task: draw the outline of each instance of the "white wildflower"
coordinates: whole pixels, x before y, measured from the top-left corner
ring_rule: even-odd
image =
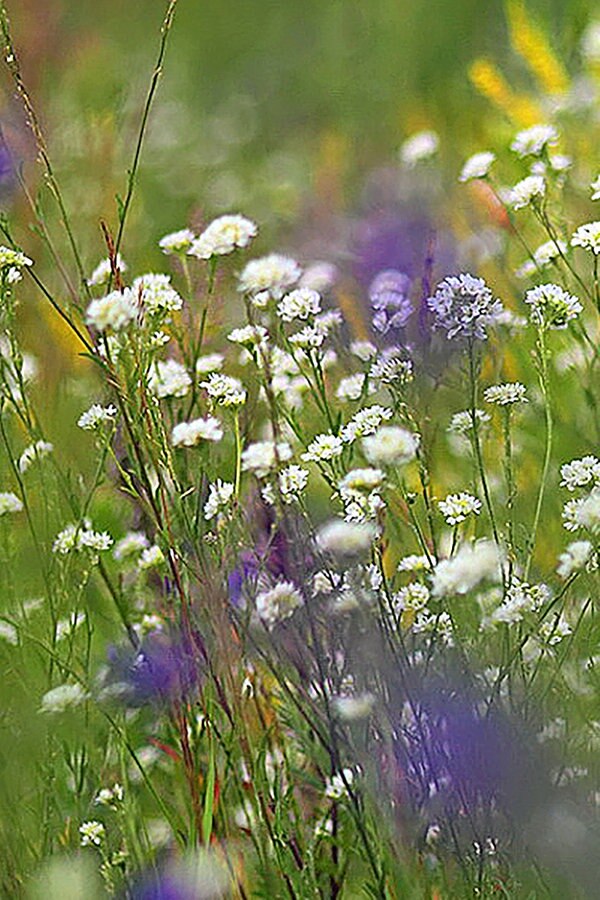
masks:
[[[137,555],[149,546],[149,541],[145,533],[138,531],[128,531],[125,536],[116,543],[113,552],[113,556],[116,561],[120,562],[126,559]]]
[[[351,470],[339,483],[339,487],[342,492],[346,490],[363,492],[364,491],[370,492],[382,486],[385,480],[385,474],[381,469],[373,468]]]
[[[309,471],[297,465],[291,465],[281,471],[279,475],[279,488],[283,502],[289,504],[301,496],[305,489],[308,481]]]
[[[431,567],[427,556],[423,555],[418,555],[412,554],[404,557],[398,562],[397,570],[399,573],[408,572],[413,572],[426,571]]]
[[[271,254],[265,257],[250,261],[245,267],[240,275],[238,289],[243,292],[253,294],[268,292],[269,296],[277,300],[281,298],[287,289],[295,284],[301,276],[301,269],[295,260],[278,254]]]
[[[343,442],[341,438],[332,434],[324,433],[316,436],[308,446],[306,452],[302,454],[302,459],[307,462],[318,462],[327,461],[341,455],[343,448]]]
[[[353,341],[350,345],[350,351],[354,356],[358,357],[361,361],[366,362],[373,358],[377,353],[377,348],[371,341],[360,340],[362,341]]]
[[[462,168],[459,178],[459,182],[467,182],[474,179],[483,179],[488,175],[492,165],[495,161],[496,157],[494,153],[487,151],[483,151],[474,154],[466,160]]]
[[[187,253],[199,259],[210,259],[211,257],[230,254],[237,248],[245,248],[256,235],[258,230],[256,225],[253,221],[238,214],[228,214],[219,217],[211,222],[198,238],[194,239]]]
[[[600,175],[598,175],[590,185],[592,192],[591,198],[593,201],[600,200]]]
[[[583,498],[568,500],[563,507],[562,516],[563,526],[567,531],[572,532],[576,531],[581,527],[578,518],[578,512],[584,501]]]
[[[331,704],[336,715],[343,721],[349,722],[362,720],[368,717],[373,710],[376,700],[375,696],[370,693],[366,692],[358,695],[342,695],[332,698]]]
[[[52,452],[54,448],[52,443],[43,440],[39,440],[28,446],[23,452],[17,462],[17,467],[21,473],[25,473],[35,461],[41,459]]]
[[[352,523],[337,519],[329,522],[320,528],[317,534],[317,544],[320,550],[333,555],[342,559],[360,556],[367,552],[371,547],[376,537],[375,527],[369,523]]]
[[[590,561],[593,549],[591,542],[586,540],[571,542],[559,558],[559,564],[556,569],[557,573],[561,578],[566,579],[570,577],[573,573],[582,569]]]
[[[207,381],[200,383],[200,387],[204,388],[210,398],[220,405],[227,407],[232,406],[239,406],[244,404],[247,395],[241,383],[238,379],[219,373],[212,372],[209,376]]]
[[[286,442],[263,441],[253,443],[247,446],[242,453],[241,458],[242,471],[251,471],[260,479],[268,476],[271,471],[281,463],[290,459],[292,455],[291,447]]]
[[[277,583],[272,589],[258,594],[256,598],[256,608],[259,618],[270,628],[291,616],[297,608],[303,605],[304,599],[293,583],[285,581]]]
[[[50,690],[43,695],[41,702],[40,711],[49,714],[59,714],[82,704],[89,696],[82,686],[78,683],[73,684],[65,683]]]
[[[82,413],[77,422],[78,427],[84,430],[95,430],[102,424],[114,421],[117,414],[117,410],[115,406],[111,405],[104,407],[102,405],[95,403],[89,409]]]
[[[352,787],[355,777],[355,773],[353,769],[349,768],[344,768],[341,773],[335,773],[327,780],[325,788],[325,797],[332,800],[339,800],[348,795],[349,791]]]
[[[412,361],[404,358],[403,351],[397,348],[392,348],[382,352],[378,358],[373,362],[368,376],[375,382],[384,385],[402,386],[411,382],[414,378],[414,369]]]
[[[539,629],[539,638],[550,646],[554,646],[561,642],[566,637],[572,634],[572,628],[566,619],[561,615],[554,622],[543,622]]]
[[[306,320],[320,313],[321,309],[321,299],[320,295],[317,291],[306,288],[298,288],[283,297],[277,307],[277,315],[285,322],[291,322],[297,319]]]
[[[73,635],[77,630],[86,620],[86,615],[82,612],[77,613],[72,613],[70,617],[65,619],[59,620],[56,625],[56,641],[60,641]]]
[[[560,483],[560,487],[566,487],[569,491],[573,491],[579,488],[584,487],[592,483],[600,482],[600,460],[596,457],[592,455],[587,455],[579,459],[575,459],[561,466],[561,473],[562,479]]]
[[[455,526],[465,521],[469,515],[478,515],[481,511],[481,502],[475,497],[467,492],[460,492],[462,493],[448,495],[444,500],[438,503],[439,508],[448,525]]]
[[[357,439],[375,433],[383,422],[392,418],[393,412],[390,408],[384,407],[376,404],[360,410],[355,414],[347,425],[343,427],[340,433],[343,441],[346,443],[352,443]]]
[[[12,492],[0,492],[0,517],[8,513],[14,513],[22,511],[24,507],[22,501]]]
[[[105,829],[103,824],[95,820],[85,821],[80,827],[79,830],[81,837],[81,846],[100,846],[103,842],[105,838]]]
[[[16,628],[8,622],[0,619],[0,639],[14,646],[18,645],[18,633]]]
[[[473,425],[473,420],[471,410],[466,410],[454,414],[451,420],[447,430],[451,433],[462,435],[467,435],[472,431]],[[479,426],[490,421],[492,416],[481,410],[475,409],[475,418]]]
[[[426,586],[418,582],[413,582],[399,590],[393,597],[393,605],[396,615],[400,615],[406,610],[418,611],[424,609],[427,605],[430,599],[430,591]]]
[[[195,238],[194,232],[186,228],[168,234],[159,240],[159,248],[166,254],[186,254]]]
[[[553,126],[544,124],[538,124],[521,131],[516,135],[511,145],[511,150],[522,158],[530,155],[539,157],[546,147],[555,145],[558,140],[558,132]]]
[[[94,802],[96,805],[105,806],[115,809],[119,806],[117,805],[122,802],[124,798],[124,789],[119,783],[115,783],[112,788],[102,788],[95,797]]]
[[[205,354],[197,358],[195,366],[195,371],[198,376],[202,376],[214,372],[219,371],[222,367],[224,363],[224,357],[221,353]]]
[[[249,349],[253,347],[257,347],[261,348],[262,352],[266,352],[268,347],[268,330],[262,326],[252,325],[248,325],[243,327],[234,329],[227,335],[227,339],[233,343],[239,344]]]
[[[177,397],[183,397],[187,395],[192,384],[192,380],[185,367],[175,359],[169,359],[165,361],[160,360],[155,363],[150,370],[148,378],[148,390],[158,398]]]
[[[546,190],[546,182],[542,175],[531,175],[518,182],[510,191],[508,197],[508,203],[515,211],[528,206],[535,201],[541,200],[545,196]]]
[[[108,257],[99,263],[92,273],[90,277],[87,281],[88,286],[93,287],[101,287],[109,282],[112,272],[111,263]],[[120,254],[117,254],[116,261],[116,265],[121,273],[127,271],[127,266]]]
[[[435,567],[432,580],[432,592],[435,597],[446,596],[454,594],[465,594],[484,580],[500,581],[501,577],[501,564],[502,558],[499,550],[495,543],[487,540],[483,540],[472,544],[464,544],[453,558],[440,561]]]
[[[324,343],[325,338],[325,334],[315,326],[308,326],[293,334],[289,338],[290,343],[304,350],[317,349]]]
[[[160,547],[155,544],[143,550],[138,563],[138,568],[143,571],[159,567],[165,562],[165,557]]]
[[[400,149],[400,158],[403,164],[410,168],[414,167],[420,163],[428,160],[436,155],[439,145],[439,136],[433,131],[429,130],[425,130],[411,135],[402,145]]]
[[[590,494],[585,498],[577,508],[575,515],[575,520],[578,525],[594,532],[600,531],[600,486],[594,488]]]
[[[600,221],[595,221],[579,226],[573,234],[571,240],[572,247],[580,247],[584,249],[592,251],[596,255],[600,254]]]
[[[202,441],[219,442],[223,437],[223,429],[219,420],[211,416],[204,418],[200,418],[190,421],[177,424],[173,429],[171,435],[171,440],[174,447],[191,447],[196,446]]]
[[[590,21],[583,33],[581,40],[581,51],[584,58],[591,63],[600,63],[600,19]]]
[[[519,403],[527,403],[526,390],[525,386],[517,382],[512,383],[502,383],[488,387],[484,392],[484,398],[486,402],[504,406]]]
[[[125,329],[138,317],[138,309],[136,296],[130,288],[126,288],[121,292],[116,290],[99,299],[92,300],[86,311],[86,323],[94,327],[100,332],[104,332],[110,329],[117,331]]]
[[[234,493],[234,484],[229,482],[223,482],[220,478],[214,483],[210,484],[208,497],[204,506],[204,518],[208,521],[226,510],[232,500]]]
[[[172,286],[170,276],[165,274],[147,273],[135,279],[131,287],[131,291],[142,309],[151,315],[166,314],[180,310],[183,305],[182,299]]]
[[[413,460],[416,456],[419,440],[419,435],[397,426],[382,426],[374,434],[364,438],[362,444],[364,455],[371,464],[387,466],[405,465]]]
[[[356,373],[341,379],[336,390],[336,396],[341,402],[350,401],[357,401],[361,396],[365,383],[366,377],[364,373]]]
[[[311,264],[307,267],[302,275],[299,283],[301,287],[308,288],[323,293],[331,288],[338,278],[339,274],[335,265],[327,262],[316,262]]]
[[[343,315],[339,309],[333,309],[320,313],[314,317],[314,325],[317,330],[322,333],[324,337],[328,336],[331,332],[343,324]]]
[[[536,325],[554,330],[560,330],[566,328],[569,322],[577,317],[583,308],[578,299],[556,284],[550,283],[537,286],[526,292],[525,302],[530,306],[531,319]]]

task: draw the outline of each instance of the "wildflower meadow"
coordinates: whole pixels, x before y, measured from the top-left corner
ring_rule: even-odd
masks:
[[[415,898],[595,898],[600,891],[600,23],[586,2],[489,4],[439,2],[428,51],[426,4],[256,2],[225,10],[178,0],[131,6],[47,3],[0,0],[3,102],[0,127],[0,896],[30,900],[210,900],[214,898]],[[191,67],[196,37],[207,59],[202,77]],[[407,97],[395,96],[399,47]],[[44,33],[54,54],[41,66]]]

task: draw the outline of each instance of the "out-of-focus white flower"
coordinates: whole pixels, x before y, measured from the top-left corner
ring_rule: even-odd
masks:
[[[243,270],[239,279],[238,288],[241,292],[253,294],[267,292],[269,296],[277,300],[281,298],[287,289],[295,284],[302,274],[302,270],[294,259],[278,254],[271,254],[265,257],[250,261]]]
[[[440,561],[435,567],[432,580],[432,592],[435,597],[447,596],[454,594],[465,594],[484,580],[500,581],[502,557],[496,544],[485,539],[472,544],[464,544],[453,558]]]
[[[583,540],[570,543],[565,550],[559,557],[559,564],[556,569],[557,573],[561,578],[565,579],[569,578],[571,574],[582,569],[590,561],[592,553],[593,547],[590,541]]]
[[[580,225],[573,234],[571,240],[572,247],[580,247],[584,249],[589,250],[596,255],[600,254],[600,220]]]
[[[112,272],[111,264],[108,258],[101,261],[92,273],[90,277],[87,281],[88,286],[93,287],[100,287],[108,283]],[[117,268],[123,273],[127,270],[127,266],[120,254],[117,254],[116,261]]]
[[[41,702],[40,711],[49,714],[59,714],[76,707],[82,704],[89,696],[82,686],[78,683],[73,684],[65,683],[50,690],[43,695]]]
[[[358,557],[369,551],[377,535],[375,527],[369,523],[355,523],[337,519],[329,522],[320,528],[317,534],[317,545],[323,552],[331,554],[342,559]]]
[[[14,513],[22,511],[24,507],[22,501],[12,492],[0,492],[0,517],[8,513]]]
[[[143,551],[138,562],[138,567],[141,572],[149,569],[160,567],[165,561],[164,555],[160,547],[155,544],[143,550]]]
[[[96,430],[101,424],[113,422],[117,414],[117,409],[112,404],[106,407],[96,403],[92,405],[89,409],[82,413],[77,422],[78,427],[84,430]]]
[[[204,418],[200,418],[187,422],[183,422],[176,425],[173,429],[171,435],[171,440],[174,447],[191,447],[196,446],[202,441],[219,442],[223,436],[223,430],[220,422],[212,416]]]
[[[191,386],[192,380],[185,367],[175,359],[169,359],[165,361],[160,360],[156,362],[150,370],[148,380],[148,390],[158,398],[177,397],[185,397]]]
[[[575,515],[575,520],[578,525],[587,529],[593,532],[600,530],[600,487],[595,487],[587,497],[582,500],[581,504],[577,507]]]
[[[342,695],[334,697],[331,702],[334,711],[341,720],[349,722],[361,720],[367,718],[371,713],[375,705],[376,699],[374,695],[368,692],[356,695]]]
[[[18,645],[18,633],[16,628],[8,622],[4,620],[0,620],[0,639],[14,646]]]
[[[289,460],[292,455],[291,447],[286,442],[262,441],[249,444],[242,453],[241,458],[242,471],[252,471],[258,478],[265,478],[282,462]]]
[[[160,249],[166,254],[186,254],[195,238],[194,232],[187,228],[170,233],[161,238],[159,242]]]
[[[373,358],[377,353],[377,348],[371,341],[353,341],[350,346],[350,352],[354,355],[358,357],[361,361],[366,362]]]
[[[257,225],[251,220],[238,214],[228,214],[219,217],[210,223],[198,238],[194,239],[187,253],[199,259],[209,259],[215,256],[228,255],[238,248],[245,248],[256,235],[258,231]]]
[[[267,329],[259,325],[248,325],[243,327],[234,329],[227,335],[227,339],[233,343],[236,343],[249,349],[255,347],[260,347],[265,353],[268,346],[268,333]]]
[[[126,288],[121,292],[116,290],[99,299],[92,300],[86,311],[86,323],[92,326],[102,333],[108,330],[119,331],[125,329],[137,318],[139,310],[135,295],[130,288]]]
[[[549,146],[555,145],[558,140],[558,133],[554,126],[543,124],[538,124],[521,131],[516,135],[511,145],[511,150],[522,158],[529,155],[538,156]]]
[[[364,373],[357,373],[347,376],[341,379],[336,390],[336,396],[341,402],[350,401],[356,401],[361,397],[365,383],[366,377]]]
[[[546,191],[546,183],[544,177],[540,175],[530,175],[520,181],[509,191],[508,198],[508,202],[512,209],[516,211],[542,199],[545,195]]]
[[[482,151],[473,155],[466,160],[459,176],[459,182],[466,182],[476,179],[483,179],[488,175],[492,165],[496,159],[495,153],[487,151]]]
[[[362,444],[364,455],[371,464],[385,466],[404,465],[415,459],[419,442],[419,436],[398,426],[382,426],[374,434],[364,438]]]
[[[592,192],[591,200],[595,201],[600,199],[600,175],[598,175],[590,185]]]
[[[412,135],[401,145],[400,152],[400,158],[402,163],[411,169],[420,163],[428,160],[435,156],[439,147],[439,138],[435,131],[429,130],[423,130]]]
[[[52,443],[42,440],[38,440],[27,447],[23,452],[17,462],[17,467],[21,473],[25,473],[36,460],[39,460],[53,451],[54,447]]]
[[[600,20],[593,20],[587,27],[583,33],[581,40],[581,51],[584,58],[591,63],[600,63]]]
[[[307,267],[301,277],[299,283],[301,288],[306,288],[323,293],[330,289],[336,281],[339,274],[335,265],[325,262],[315,262]]]
[[[137,531],[130,531],[121,539],[116,544],[113,551],[113,556],[116,561],[120,562],[126,559],[137,555],[149,546],[149,541],[145,533]]]
[[[224,356],[219,353],[214,353],[197,357],[195,369],[197,375],[201,376],[218,371],[222,368],[224,361]]]
[[[270,628],[290,617],[296,609],[304,604],[304,599],[293,583],[284,581],[275,585],[272,589],[258,594],[256,598],[256,608],[259,618]]]

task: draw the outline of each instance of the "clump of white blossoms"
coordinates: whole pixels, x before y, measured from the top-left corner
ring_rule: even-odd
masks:
[[[363,452],[368,462],[375,466],[388,466],[405,465],[415,459],[419,443],[419,435],[398,426],[382,426],[372,435],[363,438],[362,443]]]
[[[367,468],[363,469],[354,469],[347,473],[339,483],[340,490],[363,491],[369,492],[382,486],[385,480],[385,474],[381,469],[373,468]]]
[[[585,487],[591,484],[600,483],[600,461],[595,455],[587,455],[581,458],[572,460],[568,463],[562,465],[560,470],[562,478],[560,486],[565,487],[571,492],[579,488]]]
[[[336,390],[336,396],[341,402],[350,401],[356,401],[361,397],[366,381],[366,377],[364,373],[356,373],[341,379]]]
[[[95,805],[105,806],[113,809],[117,809],[119,804],[124,800],[124,789],[119,783],[115,783],[112,788],[103,788],[99,791],[94,800]]]
[[[165,274],[148,273],[134,279],[131,290],[139,305],[143,310],[151,315],[164,315],[181,310],[183,303],[182,299],[172,286],[170,276]]]
[[[440,561],[435,567],[432,579],[432,592],[435,597],[447,596],[454,594],[466,594],[484,580],[500,581],[502,557],[496,544],[488,540],[483,540],[473,543],[463,544],[453,558]]]
[[[106,423],[113,423],[117,413],[116,407],[112,404],[104,407],[100,404],[94,403],[89,409],[82,413],[77,422],[78,427],[84,430],[95,430],[100,426]]]
[[[484,398],[486,402],[504,406],[520,403],[527,403],[528,399],[526,396],[526,387],[522,384],[518,382],[507,382],[488,387],[484,392]]]
[[[248,349],[255,348],[260,348],[262,353],[266,353],[268,349],[268,333],[267,329],[259,325],[247,325],[242,327],[233,329],[227,336],[227,340],[245,347]]]
[[[586,540],[571,542],[559,558],[559,562],[556,571],[561,578],[566,579],[572,574],[584,568],[590,562],[592,555],[593,547],[590,541]]]
[[[405,166],[412,168],[420,163],[428,160],[434,157],[439,147],[439,136],[433,131],[429,130],[425,130],[414,134],[404,141],[400,149],[400,159]]]
[[[225,375],[221,373],[213,372],[209,375],[208,380],[200,383],[200,387],[205,389],[210,399],[222,406],[226,407],[243,405],[245,403],[247,394],[239,380],[231,376]]]
[[[459,492],[461,493],[448,495],[443,501],[439,501],[438,506],[448,525],[455,526],[462,523],[471,515],[478,515],[481,511],[481,502],[475,497],[467,492]]]
[[[148,380],[148,388],[151,393],[158,398],[177,397],[185,397],[191,386],[192,380],[184,365],[172,358],[165,361],[160,360],[154,363],[149,373]]]
[[[317,291],[307,288],[298,288],[283,297],[277,307],[277,314],[284,322],[291,322],[297,319],[306,320],[321,313],[321,296]]]
[[[335,713],[341,720],[346,722],[359,721],[368,717],[373,710],[376,702],[375,696],[370,693],[366,692],[355,695],[340,695],[333,698],[331,704]]]
[[[405,358],[403,350],[396,348],[390,348],[382,352],[374,361],[369,371],[369,377],[376,386],[387,385],[392,385],[396,388],[412,382],[414,378],[414,370],[412,361]]]
[[[86,324],[90,325],[102,333],[108,330],[120,331],[126,328],[137,318],[139,310],[134,292],[129,288],[125,288],[122,292],[117,290],[111,292],[103,298],[92,300],[86,311]]]
[[[546,183],[544,177],[540,175],[530,175],[515,184],[508,194],[508,203],[515,211],[528,206],[533,203],[541,200],[545,196],[546,190]]]
[[[251,471],[260,479],[268,476],[270,472],[282,462],[289,460],[292,455],[291,447],[286,442],[262,441],[249,444],[242,453],[241,458],[242,471]]]
[[[69,525],[58,534],[53,543],[52,552],[62,555],[67,555],[72,552],[90,551],[95,554],[109,550],[113,543],[113,539],[108,532],[98,532],[94,530],[87,523],[83,526]]]
[[[530,316],[532,321],[541,328],[556,330],[561,330],[566,328],[569,322],[577,317],[583,308],[578,299],[556,284],[550,283],[537,286],[526,293],[525,301],[530,307]]]
[[[344,768],[341,773],[335,773],[327,780],[325,788],[325,797],[332,800],[339,800],[348,795],[354,781],[356,774],[354,770],[350,768]]]
[[[352,443],[357,439],[375,433],[382,423],[392,418],[393,414],[392,409],[376,404],[359,410],[352,418],[349,423],[342,428],[340,433],[342,440],[346,443]]]
[[[187,253],[199,259],[209,259],[215,256],[227,255],[239,248],[246,248],[258,232],[257,225],[251,220],[239,214],[227,214],[219,217],[211,222],[198,238],[194,239]]]
[[[370,341],[361,340],[357,341],[353,341],[350,345],[350,351],[354,356],[358,357],[361,361],[366,362],[370,360],[377,355],[377,347]]]
[[[595,221],[579,226],[573,234],[571,240],[572,247],[580,247],[584,249],[589,250],[596,255],[600,254],[600,221]]]
[[[515,579],[510,585],[502,602],[487,620],[481,624],[489,625],[506,624],[510,625],[522,621],[524,615],[537,610],[550,599],[550,592],[546,584],[528,584]]]
[[[511,145],[511,150],[521,158],[528,156],[540,156],[545,149],[550,146],[554,146],[558,141],[559,134],[554,126],[545,124],[537,124],[519,132],[515,137]]]
[[[53,451],[54,447],[52,443],[43,440],[39,440],[26,447],[17,462],[17,467],[22,474],[26,472],[35,461],[38,461]]]
[[[468,435],[473,429],[473,413],[469,410],[465,410],[454,414],[448,426],[448,432],[460,435]],[[479,426],[491,421],[491,416],[483,410],[475,409],[474,416]]]
[[[81,838],[80,842],[82,847],[91,846],[100,846],[103,842],[105,838],[105,828],[103,824],[95,820],[91,820],[83,823],[79,828]]]
[[[159,240],[159,247],[166,255],[175,254],[186,254],[195,238],[195,233],[191,230],[186,228],[168,234]]]
[[[162,550],[158,545],[154,544],[142,551],[138,563],[138,567],[140,571],[144,571],[162,566],[165,562],[165,557]]]
[[[575,521],[577,525],[595,533],[600,530],[600,486],[596,486],[587,497],[583,498],[576,508],[575,515]]]
[[[537,248],[532,255],[533,258],[526,261],[515,272],[516,277],[523,278],[534,275],[538,269],[542,269],[546,268],[568,252],[568,247],[566,243],[560,239],[546,241]]]
[[[447,277],[437,287],[434,295],[427,300],[427,304],[434,317],[434,328],[445,331],[448,339],[470,339],[485,340],[487,336],[487,328],[497,323],[499,315],[503,312],[503,306],[500,300],[494,298],[491,291],[483,279],[467,274]]]
[[[467,182],[476,179],[482,179],[486,178],[496,158],[494,153],[487,151],[483,151],[474,154],[464,162],[459,178],[459,182]]]
[[[275,585],[272,589],[259,593],[256,598],[256,610],[260,619],[270,628],[289,618],[297,608],[304,604],[304,598],[292,582],[283,581]]]
[[[369,551],[377,535],[374,525],[367,523],[346,522],[340,519],[329,521],[317,531],[316,541],[318,548],[323,552],[332,554],[342,560],[355,558],[363,555]]]
[[[392,598],[394,612],[398,616],[407,610],[418,611],[424,609],[427,605],[430,599],[430,591],[425,585],[418,582],[414,582],[400,589]]]
[[[119,562],[138,555],[149,546],[149,540],[144,532],[134,531],[130,531],[121,539],[116,543],[113,552],[114,559]]]
[[[415,554],[411,554],[404,557],[400,560],[397,566],[397,570],[399,573],[410,572],[417,572],[429,570],[430,564],[427,556]]]
[[[204,508],[204,516],[205,520],[209,521],[225,511],[229,506],[234,495],[234,484],[229,482],[224,482],[218,478],[216,482],[209,485],[209,493]]]
[[[290,504],[297,500],[303,493],[308,483],[309,471],[302,467],[297,465],[291,465],[283,469],[279,474],[279,489],[282,501],[287,504]]]
[[[206,375],[210,373],[219,371],[223,367],[224,361],[224,356],[219,353],[213,353],[200,356],[196,360],[195,370],[197,375],[200,376]]]
[[[335,435],[326,433],[316,435],[302,455],[302,459],[307,462],[317,462],[328,461],[336,457],[340,456],[343,451],[343,442],[341,438]]]
[[[250,261],[241,272],[237,288],[242,292],[254,295],[266,292],[268,296],[278,300],[282,297],[286,290],[296,284],[303,272],[295,259],[278,254],[271,254],[264,257]]]
[[[8,513],[14,513],[22,511],[24,507],[22,501],[12,492],[0,492],[0,517]]]
[[[223,429],[219,420],[209,415],[208,417],[180,423],[173,428],[171,434],[171,441],[174,447],[193,447],[198,445],[201,441],[218,442],[223,438]]]
[[[108,283],[112,273],[111,260],[107,258],[102,260],[94,270],[87,282],[88,286],[93,287],[100,287]],[[120,254],[117,254],[116,261],[116,266],[122,273],[127,271],[127,266]]]
[[[54,688],[45,693],[41,701],[40,712],[48,714],[59,714],[76,707],[82,704],[89,696],[82,686],[78,683],[73,684],[65,683]]]

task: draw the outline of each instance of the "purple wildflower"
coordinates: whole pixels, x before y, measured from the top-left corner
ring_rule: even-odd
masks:
[[[434,316],[434,328],[446,331],[449,340],[461,338],[483,340],[487,338],[486,328],[496,322],[503,311],[503,306],[500,300],[494,299],[491,291],[483,279],[467,274],[461,274],[457,276],[449,276],[439,284],[434,295],[428,299],[427,303]]]
[[[381,334],[387,334],[390,329],[396,329],[405,327],[413,311],[409,296],[411,281],[407,275],[395,269],[388,269],[379,273],[372,282],[369,289],[369,299],[374,312],[373,321],[373,328]]]
[[[117,682],[121,689],[121,694],[126,703],[132,706],[142,706],[148,703],[168,703],[182,698],[193,690],[200,683],[204,653],[202,640],[198,634],[193,634],[190,640],[175,640],[162,633],[153,633],[148,636],[134,654],[121,648],[110,647],[108,654],[112,672],[112,680]]]

